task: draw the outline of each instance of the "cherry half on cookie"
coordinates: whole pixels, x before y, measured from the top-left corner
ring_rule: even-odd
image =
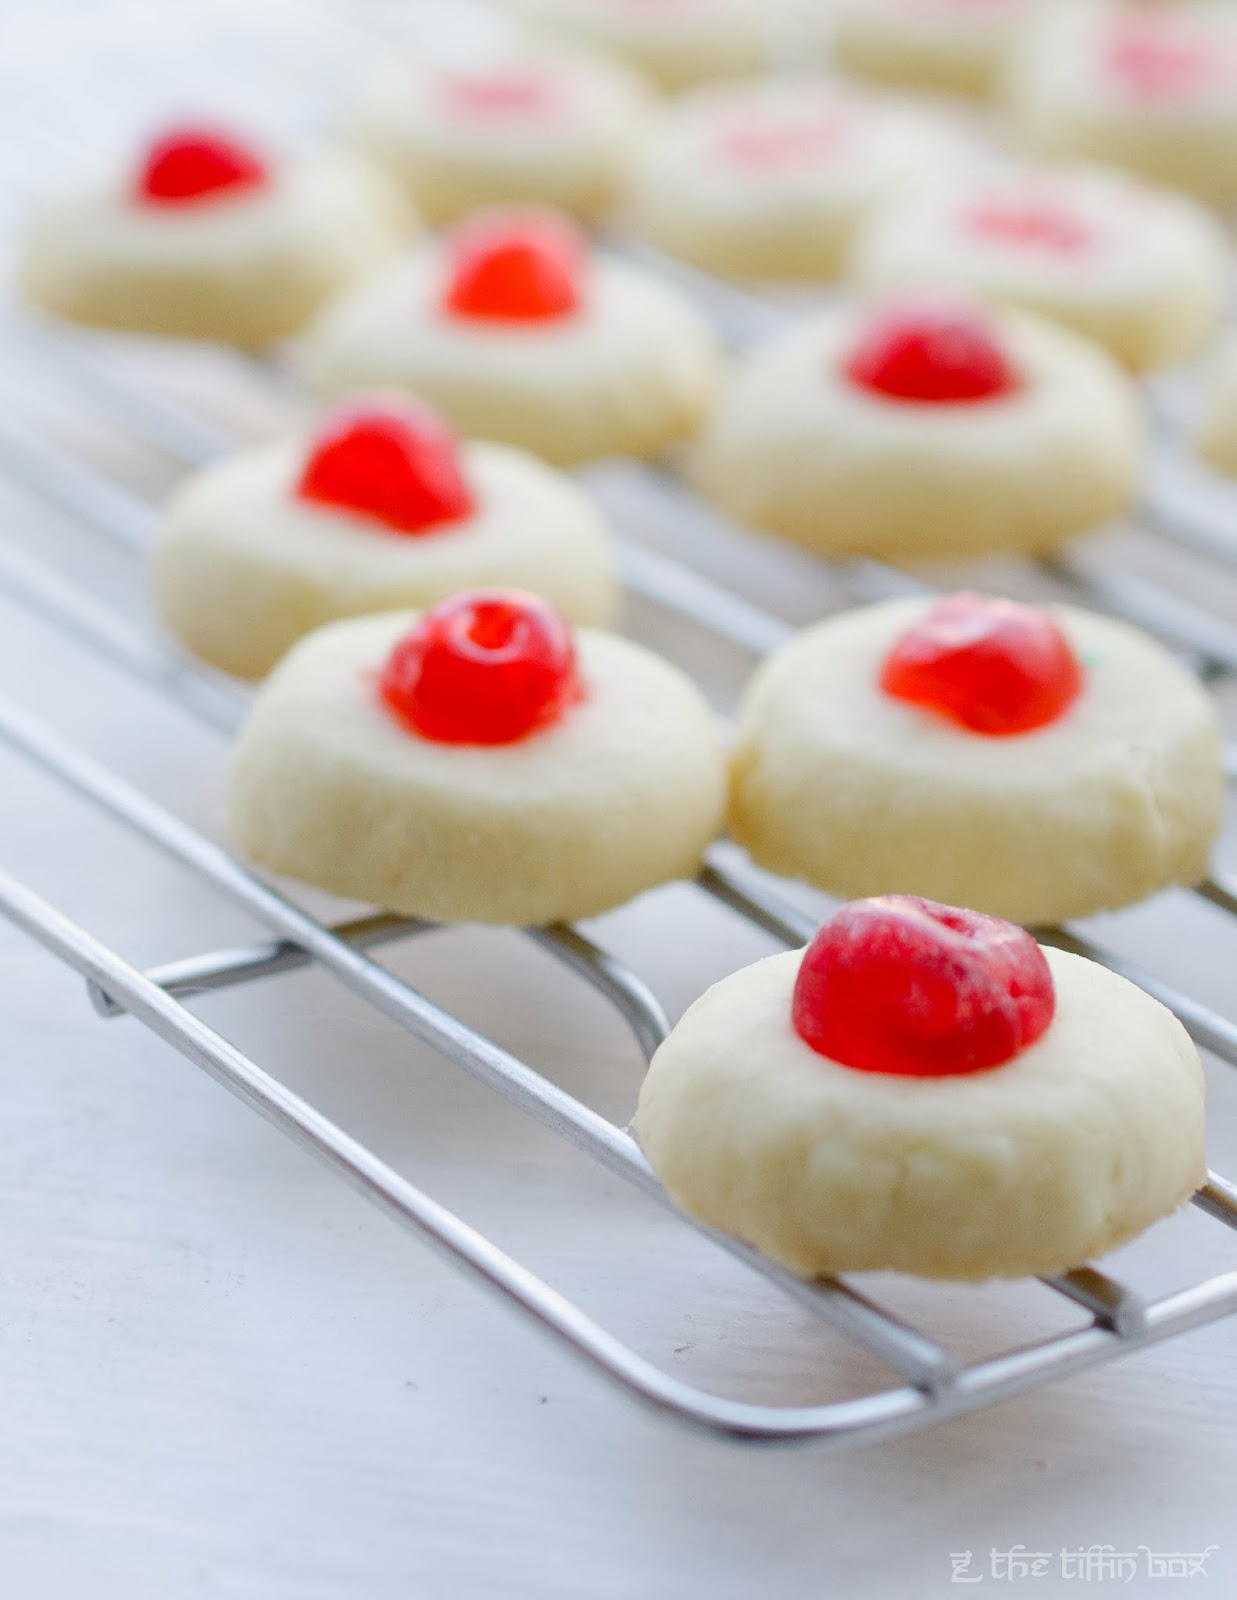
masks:
[[[379,688],[384,703],[410,730],[433,743],[497,745],[513,743],[554,722],[583,697],[571,628],[547,602],[516,590],[467,591],[429,608],[394,648],[381,673]]]
[[[477,217],[456,230],[449,239],[447,276],[442,299],[443,308],[451,315],[461,318],[521,322],[546,321],[573,313],[581,303],[586,250],[582,235],[564,218],[550,212],[499,212]]]
[[[459,439],[429,407],[412,399],[392,399],[347,401],[330,413],[318,430],[295,491],[300,499],[363,514],[402,534],[424,534],[471,516],[476,502],[461,469]]]
[[[159,206],[177,206],[209,200],[264,185],[269,176],[265,163],[251,150],[229,135],[207,127],[186,125],[170,128],[151,141],[136,180],[136,196],[144,203]]]
[[[879,682],[886,694],[936,712],[973,732],[996,738],[1026,733],[1057,720],[1077,698],[1084,684],[1083,669],[1057,621],[1046,611],[976,594],[960,593],[940,599],[903,635],[884,662]]]
[[[994,917],[910,896],[888,895],[846,904],[819,929],[803,955],[793,993],[792,1020],[796,1032],[813,1050],[839,1064],[862,1071],[918,1077],[950,1076],[989,1069],[1010,1061],[1044,1034],[1054,1016],[1055,994],[1048,963],[1036,941],[1019,926]]]
[[[1005,396],[1018,389],[1018,379],[987,318],[979,309],[942,298],[923,298],[888,306],[868,325],[845,364],[845,374],[855,385],[894,400],[928,404],[980,402]]]

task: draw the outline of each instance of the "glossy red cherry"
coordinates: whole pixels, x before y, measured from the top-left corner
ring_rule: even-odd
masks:
[[[393,650],[380,676],[381,698],[406,726],[423,738],[440,743],[494,745],[514,742],[553,722],[582,697],[571,628],[547,602],[528,594],[509,590],[476,590],[456,595],[430,608]]]
[[[935,712],[973,732],[996,737],[1023,734],[1058,720],[1080,694],[1084,682],[1082,669],[1067,638],[1050,612],[972,593],[959,593],[939,600],[905,633],[885,660],[879,686],[889,695]]]
[[[329,414],[319,429],[295,490],[298,498],[359,513],[403,534],[422,534],[472,515],[476,502],[462,472],[459,439],[431,409],[415,400],[347,401]]]
[[[566,219],[549,212],[485,214],[459,227],[450,239],[448,274],[443,296],[444,309],[454,316],[501,321],[538,321],[561,317],[575,311],[581,302],[586,249],[581,234]]]
[[[1016,374],[998,343],[988,320],[978,309],[942,299],[923,299],[892,306],[877,315],[861,336],[845,364],[845,374],[855,384],[892,399],[929,404],[978,402],[1007,395],[1018,387]]]
[[[143,202],[160,205],[186,204],[252,188],[268,181],[267,166],[252,150],[217,130],[194,126],[180,126],[168,130],[151,142],[136,181],[136,192]]]
[[[797,1034],[815,1051],[846,1067],[872,1072],[923,1077],[972,1073],[1005,1064],[1041,1037],[1052,1021],[1056,1003],[1051,973],[1041,948],[1025,930],[998,918],[910,896],[892,895],[851,902],[822,926],[804,952],[793,992],[792,1021]]]
[[[1076,254],[1087,249],[1093,242],[1094,231],[1062,204],[1043,199],[1011,200],[996,199],[979,203],[967,212],[964,221],[969,230],[980,237],[1066,255]]]

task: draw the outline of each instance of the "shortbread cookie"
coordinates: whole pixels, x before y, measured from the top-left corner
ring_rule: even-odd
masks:
[[[864,554],[899,559],[1047,549],[1128,509],[1141,447],[1140,414],[1132,386],[1106,353],[1066,330],[1022,313],[981,311],[958,301],[919,297],[881,306],[847,306],[801,321],[747,358],[720,399],[691,453],[690,470],[701,491],[734,518],[829,555]]]
[[[742,703],[734,760],[729,830],[759,865],[843,896],[906,891],[966,905],[1027,924],[1043,925],[1121,907],[1172,885],[1203,879],[1222,813],[1223,781],[1218,720],[1204,689],[1163,648],[1124,623],[1072,608],[1049,612],[961,595],[947,601],[899,600],[849,612],[806,630],[759,670]]]
[[[592,503],[572,482],[524,452],[493,444],[463,445],[427,407],[409,399],[377,397],[343,403],[311,435],[242,453],[193,475],[173,496],[154,555],[154,587],[161,617],[197,657],[241,678],[261,678],[302,634],[340,617],[430,604],[464,588],[492,585],[518,587],[544,597],[575,624],[605,624],[617,610],[618,589],[609,534]]]
[[[837,276],[857,228],[875,207],[958,157],[961,140],[941,115],[821,79],[772,79],[742,86],[706,88],[667,107],[641,149],[628,194],[627,210],[634,229],[665,252],[722,277],[824,281]]]
[[[804,951],[772,956],[717,983],[688,1010],[654,1058],[642,1088],[635,1128],[651,1164],[676,1202],[703,1222],[737,1236],[802,1276],[891,1269],[932,1278],[975,1280],[1061,1272],[1106,1253],[1183,1204],[1205,1178],[1203,1074],[1197,1052],[1177,1018],[1143,991],[1092,961],[1036,945],[1023,931],[993,919],[901,896],[844,906]]]
[[[774,22],[771,18],[783,0],[515,0],[520,14],[537,28],[552,35],[618,55],[666,90],[679,90],[702,82],[754,73],[769,64]]]
[[[587,221],[597,218],[612,202],[645,113],[647,92],[641,80],[618,62],[560,50],[512,47],[466,68],[428,62],[393,67],[371,87],[351,118],[355,140],[402,184],[422,215],[434,225],[450,221],[479,206],[530,201],[556,206]]]
[[[415,254],[342,298],[308,330],[302,350],[302,370],[314,390],[330,395],[383,385],[406,388],[428,399],[464,434],[514,444],[564,466],[605,456],[650,456],[694,431],[715,390],[719,369],[718,347],[709,327],[684,297],[646,271],[604,256],[589,256],[584,240],[554,213],[478,213],[442,242]]]
[[[327,299],[392,256],[411,229],[411,211],[393,183],[366,163],[336,152],[281,157],[209,128],[175,128],[150,143],[134,171],[86,179],[36,208],[20,250],[20,291],[33,303],[75,321],[155,334],[214,340],[255,349],[296,332]]]
[[[1237,476],[1237,333],[1230,332],[1217,352],[1207,377],[1198,440],[1198,451],[1209,463],[1228,475]]]
[[[260,690],[236,751],[231,788],[231,821],[240,844],[259,864],[332,892],[434,920],[534,924],[592,916],[666,880],[694,874],[722,819],[725,764],[712,714],[693,684],[668,663],[621,637],[587,630],[575,635],[544,602],[506,590],[461,595],[422,614],[390,614],[334,623],[299,642]]]
[[[1047,155],[1080,157],[1129,167],[1158,182],[1188,190],[1219,206],[1237,203],[1237,17],[1228,6],[1216,4],[1132,5],[1082,2],[1046,8],[1041,21],[1029,31],[1010,69],[1006,101],[1016,132],[1026,147]]]
[[[992,94],[1021,30],[1041,0],[832,0],[832,46],[834,61],[848,72],[894,86],[973,96]]]
[[[1137,370],[1191,357],[1215,328],[1226,298],[1231,267],[1229,244],[1217,221],[1197,202],[1102,169],[1010,167],[959,174],[903,195],[883,209],[861,234],[851,261],[851,275],[863,286],[884,290],[932,285],[962,289],[998,302],[1040,312],[1103,344],[1125,366]]]

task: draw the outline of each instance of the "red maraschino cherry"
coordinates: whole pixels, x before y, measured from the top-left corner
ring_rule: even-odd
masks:
[[[938,600],[900,639],[883,664],[879,685],[887,694],[935,712],[975,733],[999,737],[1026,733],[1057,720],[1081,693],[1084,680],[1081,665],[1058,623],[1048,611],[970,593],[960,593]]]
[[[478,216],[457,229],[450,238],[447,276],[442,303],[447,313],[462,318],[522,322],[551,320],[570,314],[580,306],[586,255],[583,237],[567,219],[551,212],[497,212]]]
[[[1054,1017],[1055,997],[1052,976],[1041,948],[1025,930],[994,917],[906,895],[889,895],[849,903],[820,928],[804,953],[793,992],[792,1019],[796,1032],[813,1050],[839,1064],[862,1071],[920,1077],[938,1077],[982,1071],[1007,1063],[1042,1036]]]
[[[878,313],[863,332],[845,364],[845,374],[856,385],[895,400],[925,404],[980,402],[1006,396],[1018,387],[1018,379],[986,316],[977,308],[948,300],[923,298],[896,304]]]
[[[388,707],[412,732],[438,743],[492,745],[512,743],[552,723],[582,697],[571,627],[545,600],[514,590],[467,591],[430,607],[391,652],[380,677],[380,694]]]
[[[145,203],[156,205],[183,205],[230,195],[265,184],[269,175],[265,163],[248,147],[216,129],[193,125],[171,127],[151,142],[136,180],[136,194]]]
[[[432,409],[413,399],[349,400],[332,411],[318,429],[295,491],[300,499],[354,512],[373,519],[402,534],[419,535],[471,516],[476,502],[462,471],[459,439]]]

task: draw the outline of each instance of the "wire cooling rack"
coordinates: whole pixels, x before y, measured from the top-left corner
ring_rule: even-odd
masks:
[[[393,1022],[655,1201],[674,1209],[630,1135],[391,973],[365,951],[427,931],[425,922],[380,912],[328,927],[251,874],[218,846],[73,746],[11,699],[0,698],[0,740],[259,920],[273,935],[269,943],[210,952],[142,973],[8,873],[0,873],[0,911],[83,976],[101,1017],[134,1016],[373,1201],[533,1318],[613,1382],[653,1407],[705,1430],[749,1441],[838,1441],[894,1435],[1003,1399],[1237,1311],[1237,1272],[1224,1272],[1157,1299],[1088,1265],[1041,1281],[1087,1313],[1086,1324],[965,1365],[935,1340],[839,1278],[804,1282],[732,1239],[683,1220],[838,1334],[880,1359],[895,1375],[889,1386],[825,1405],[758,1405],[691,1386],[643,1357],[414,1185],[200,1020],[186,999],[315,964]],[[10,360],[185,467],[202,464],[236,446],[233,435],[173,398],[105,343],[15,317],[1,331]],[[245,693],[132,627],[75,581],[17,549],[0,546],[0,592],[219,733],[234,734],[245,711]],[[148,551],[157,525],[153,509],[12,408],[0,427],[0,473],[98,536],[135,553]],[[1087,565],[1076,555],[1052,563],[1053,579],[1158,634],[1208,678],[1237,672],[1237,629],[1158,583]],[[657,551],[626,542],[619,558],[627,589],[672,616],[757,656],[779,646],[793,631],[787,622]],[[578,929],[555,925],[523,933],[605,996],[626,1022],[646,1060],[668,1031],[664,1012],[643,979]],[[1237,543],[1226,536],[1223,503],[1200,492],[1175,454],[1161,450],[1153,465],[1143,520],[1164,538],[1237,566]],[[697,881],[698,889],[791,947],[811,937],[815,919],[750,873],[726,846],[717,847]],[[1237,1066],[1237,1025],[1123,957],[1066,928],[1040,935],[1122,972],[1175,1011],[1199,1045]],[[852,598],[877,598],[923,587],[903,573],[864,560],[836,566],[833,576]],[[781,313],[691,275],[691,285],[739,338]],[[641,488],[671,519],[709,516],[677,481],[653,469],[637,469]],[[1211,1218],[1237,1229],[1237,1185],[1213,1172],[1193,1203]],[[1237,915],[1237,883],[1216,877],[1194,892]],[[255,366],[250,376],[269,390],[283,381],[275,369]]]

